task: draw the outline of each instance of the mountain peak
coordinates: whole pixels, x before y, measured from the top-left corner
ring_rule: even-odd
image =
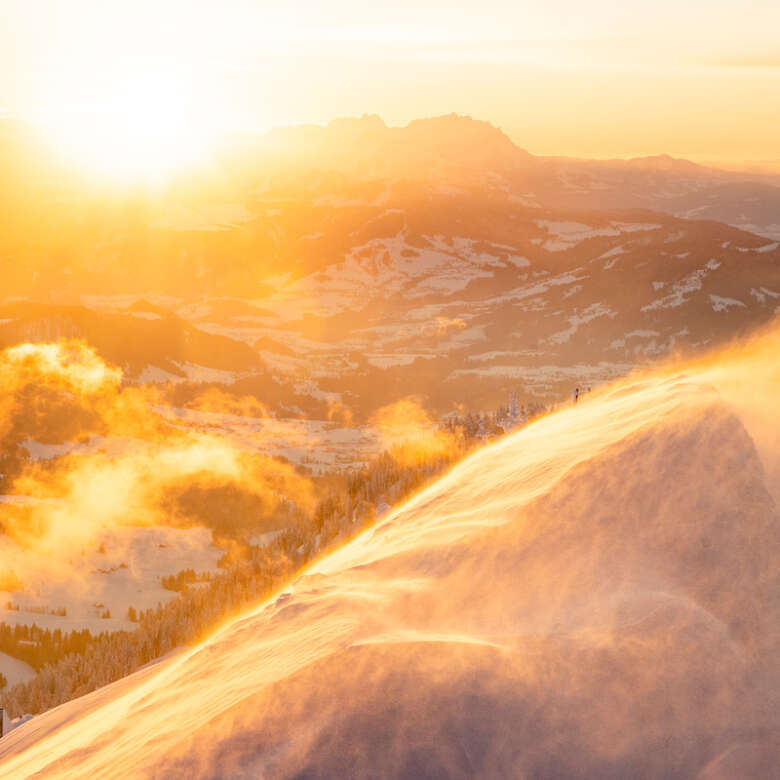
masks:
[[[521,149],[499,128],[489,122],[475,119],[470,116],[453,113],[434,117],[414,120],[400,130],[410,137],[417,141],[425,139],[457,144],[476,144],[514,154],[518,153],[530,157],[527,151]]]
[[[453,113],[446,115],[414,120],[403,126],[388,126],[380,116],[374,114],[334,119],[326,125],[306,125],[276,128],[265,137],[266,152],[270,152],[276,160],[299,161],[313,168],[336,170],[369,178],[387,175],[399,175],[412,178],[441,177],[444,171],[504,171],[526,165],[533,157],[527,152],[517,147],[503,131],[488,122]]]
[[[674,172],[692,172],[702,170],[702,166],[683,158],[676,158],[668,154],[664,153],[663,154],[627,159],[627,164],[635,168],[641,169]]]
[[[365,113],[359,117],[338,117],[331,120],[327,123],[327,127],[332,130],[359,129],[365,131],[373,130],[379,132],[386,130],[387,126],[383,119],[378,114],[369,114]]]

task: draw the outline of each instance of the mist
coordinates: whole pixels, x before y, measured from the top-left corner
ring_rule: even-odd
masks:
[[[171,420],[157,387],[124,384],[122,370],[105,362],[90,346],[76,340],[45,344],[23,344],[0,352],[0,430],[7,455],[38,440],[63,447],[64,455],[48,459],[24,459],[6,481],[0,515],[4,533],[30,555],[20,555],[7,548],[0,563],[0,571],[12,571],[17,578],[39,574],[43,555],[49,576],[68,576],[70,558],[96,543],[104,531],[127,526],[190,526],[204,523],[198,513],[188,516],[178,497],[191,490],[212,491],[230,487],[252,499],[254,516],[244,520],[258,524],[281,504],[295,504],[303,515],[311,513],[316,502],[312,483],[289,464],[239,446],[228,435],[205,431],[191,420]],[[252,397],[236,397],[210,389],[195,399],[194,408],[210,413],[239,414],[265,414],[264,407]]]
[[[314,564],[281,593],[221,627],[203,643],[15,730],[0,746],[3,770],[12,774],[162,777],[252,777],[405,775],[463,777],[770,777],[776,770],[780,681],[776,660],[780,642],[780,519],[771,484],[779,453],[775,394],[780,330],[775,328],[755,340],[689,364],[673,363],[600,390],[476,452],[348,544]]]

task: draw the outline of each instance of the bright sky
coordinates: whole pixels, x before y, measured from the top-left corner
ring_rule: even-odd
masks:
[[[324,121],[337,116],[377,113],[391,124],[454,111],[494,122],[532,153],[606,157],[667,153],[709,160],[780,160],[780,2],[773,0],[474,0],[446,3],[436,0],[399,0],[383,4],[359,0],[299,0],[293,4],[255,0],[131,0],[0,0],[0,114],[46,119],[63,144],[100,151],[105,165],[138,138],[153,161],[173,153],[182,160],[193,158],[214,135],[292,122]]]

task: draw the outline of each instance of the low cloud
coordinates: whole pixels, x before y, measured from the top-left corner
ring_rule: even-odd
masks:
[[[456,443],[453,435],[439,429],[422,406],[420,399],[410,396],[395,403],[380,408],[371,418],[369,422],[375,428],[383,449],[387,450],[400,462],[406,465],[411,465],[424,459],[443,456],[452,450]]]
[[[0,352],[0,427],[6,459],[20,467],[3,489],[12,502],[0,505],[0,520],[5,532],[23,546],[62,560],[87,546],[105,529],[125,525],[179,524],[187,520],[181,503],[174,500],[188,490],[198,488],[205,497],[225,488],[251,498],[259,519],[282,505],[294,504],[301,512],[310,513],[314,507],[313,485],[290,465],[238,447],[228,435],[204,430],[177,419],[175,425],[159,413],[159,391],[143,386],[123,387],[121,369],[107,364],[84,342],[67,341],[50,344],[24,344]],[[122,445],[35,462],[19,456],[19,450],[39,437],[53,437],[67,449],[70,443],[100,437],[106,442],[118,442]],[[201,410],[244,415],[265,413],[263,405],[251,397],[237,398],[212,390],[200,395],[194,404]],[[0,560],[0,569],[9,567]]]

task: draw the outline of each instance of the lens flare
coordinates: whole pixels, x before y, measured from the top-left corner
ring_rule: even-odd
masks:
[[[98,180],[112,184],[164,184],[171,176],[188,168],[205,166],[219,138],[217,107],[204,105],[203,96],[193,74],[167,60],[159,59],[150,62],[128,58],[100,71],[80,74],[66,104],[53,106],[41,119],[44,134],[68,164],[80,173],[86,172]]]

